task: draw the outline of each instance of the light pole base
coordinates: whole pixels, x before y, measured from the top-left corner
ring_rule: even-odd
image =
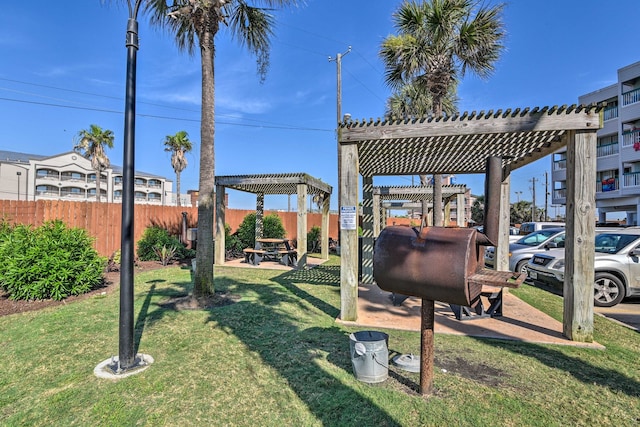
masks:
[[[108,379],[119,379],[140,373],[147,369],[154,361],[153,357],[146,354],[138,353],[135,357],[134,365],[126,369],[121,369],[119,365],[119,356],[114,356],[98,364],[94,369],[94,375],[99,378]]]

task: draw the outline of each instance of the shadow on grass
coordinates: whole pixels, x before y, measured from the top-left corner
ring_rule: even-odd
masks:
[[[144,282],[151,285],[146,294],[141,307],[138,313],[134,328],[134,354],[139,353],[139,346],[141,341],[145,326],[152,325],[163,318],[170,310],[161,302],[153,304],[154,309],[150,311],[151,303],[153,297],[165,297],[165,299],[169,299],[178,297],[187,296],[189,291],[192,286],[190,282],[175,282],[171,284],[184,288],[184,290],[172,288],[164,288],[160,291],[156,290],[156,284],[167,282],[163,279],[155,279]]]
[[[236,336],[253,352],[257,353],[262,361],[276,370],[289,386],[323,425],[353,425],[400,426],[398,422],[370,399],[344,383],[345,375],[351,375],[351,365],[348,335],[336,326],[323,327],[319,326],[302,329],[298,319],[287,313],[286,304],[300,305],[300,298],[304,298],[325,313],[335,314],[338,310],[298,288],[293,282],[302,281],[306,283],[327,284],[335,283],[335,278],[327,281],[335,272],[334,266],[324,270],[285,273],[272,279],[286,289],[267,284],[252,284],[239,282],[227,277],[221,281],[217,279],[217,288],[223,283],[235,292],[242,294],[249,293],[257,295],[257,301],[241,301],[222,310],[212,310],[209,319]],[[296,423],[294,414],[290,422]]]
[[[340,310],[336,307],[309,293],[300,288],[296,283],[302,283],[314,285],[322,285],[335,287],[335,291],[339,293],[340,275],[340,266],[319,266],[309,270],[294,270],[280,275],[272,280],[284,287],[301,299],[306,301],[332,318],[337,318],[339,314]]]
[[[468,336],[489,345],[520,355],[536,359],[548,367],[561,370],[567,372],[580,382],[591,385],[598,385],[609,388],[613,393],[620,392],[632,397],[640,397],[640,383],[615,370],[616,364],[610,357],[602,357],[611,368],[594,365],[577,357],[572,357],[553,347],[524,342],[518,337],[510,337],[511,339],[480,338],[483,328],[479,326],[476,334],[472,329]],[[591,349],[584,349],[584,351],[591,351],[604,355],[607,350]],[[474,326],[468,322],[467,326]],[[437,347],[434,354],[438,354]]]
[[[607,365],[613,368],[604,368],[568,355],[553,348],[529,343],[527,345],[513,341],[488,339],[484,342],[507,351],[535,359],[549,367],[567,372],[577,380],[585,384],[606,387],[614,393],[623,393],[631,397],[640,397],[640,383],[615,370],[616,363],[607,357]],[[599,352],[603,350],[588,350]]]

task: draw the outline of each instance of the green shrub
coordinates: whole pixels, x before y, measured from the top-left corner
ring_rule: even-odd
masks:
[[[177,258],[186,258],[185,253],[187,252],[178,238],[169,235],[168,231],[155,225],[146,229],[137,244],[137,255],[140,261],[148,261],[155,260],[162,261],[156,251],[160,250],[164,247],[169,250],[173,250]]]
[[[235,257],[239,257],[243,255],[242,251],[245,247],[240,239],[237,234],[238,233],[232,234],[231,226],[225,223],[225,249],[228,256]]]
[[[319,252],[320,248],[321,228],[317,226],[313,226],[307,234],[307,251],[310,253]]]
[[[239,227],[237,233],[243,248],[250,247],[255,247],[255,233],[256,213],[251,213],[246,215]],[[263,217],[263,238],[284,238],[286,234],[284,227],[280,218],[277,214],[273,213]]]
[[[4,235],[4,239],[0,244],[0,284],[13,300],[51,299],[60,300],[71,295],[78,295],[89,291],[101,282],[106,259],[100,257],[92,245],[93,241],[84,229],[67,227],[61,220],[48,222],[37,228],[21,225],[14,227],[10,233]]]

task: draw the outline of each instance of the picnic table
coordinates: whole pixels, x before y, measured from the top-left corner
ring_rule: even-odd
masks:
[[[296,266],[297,262],[297,251],[291,248],[288,239],[274,238],[258,238],[256,242],[255,248],[247,248],[243,250],[246,262],[258,266],[261,261],[276,261],[288,266]]]

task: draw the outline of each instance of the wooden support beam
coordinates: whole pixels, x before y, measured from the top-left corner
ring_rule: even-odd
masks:
[[[563,293],[564,308],[563,317],[563,332],[566,337],[574,341],[585,342],[593,342],[594,267],[595,215],[596,206],[595,201],[597,129],[591,131],[571,131],[567,133],[567,208],[565,248],[565,275]]]
[[[307,262],[307,188],[307,184],[297,184],[297,256],[298,262],[297,269],[305,269]]]
[[[340,281],[341,306],[340,317],[342,321],[357,321],[358,281],[358,246],[357,223],[358,191],[358,152],[356,144],[339,144],[342,155],[342,180],[339,191],[341,195],[340,218],[340,242],[341,248]],[[350,221],[353,213],[355,224]]]
[[[216,205],[216,220],[214,240],[214,265],[223,265],[225,262],[225,227],[225,187],[221,185],[216,185],[215,203]]]

